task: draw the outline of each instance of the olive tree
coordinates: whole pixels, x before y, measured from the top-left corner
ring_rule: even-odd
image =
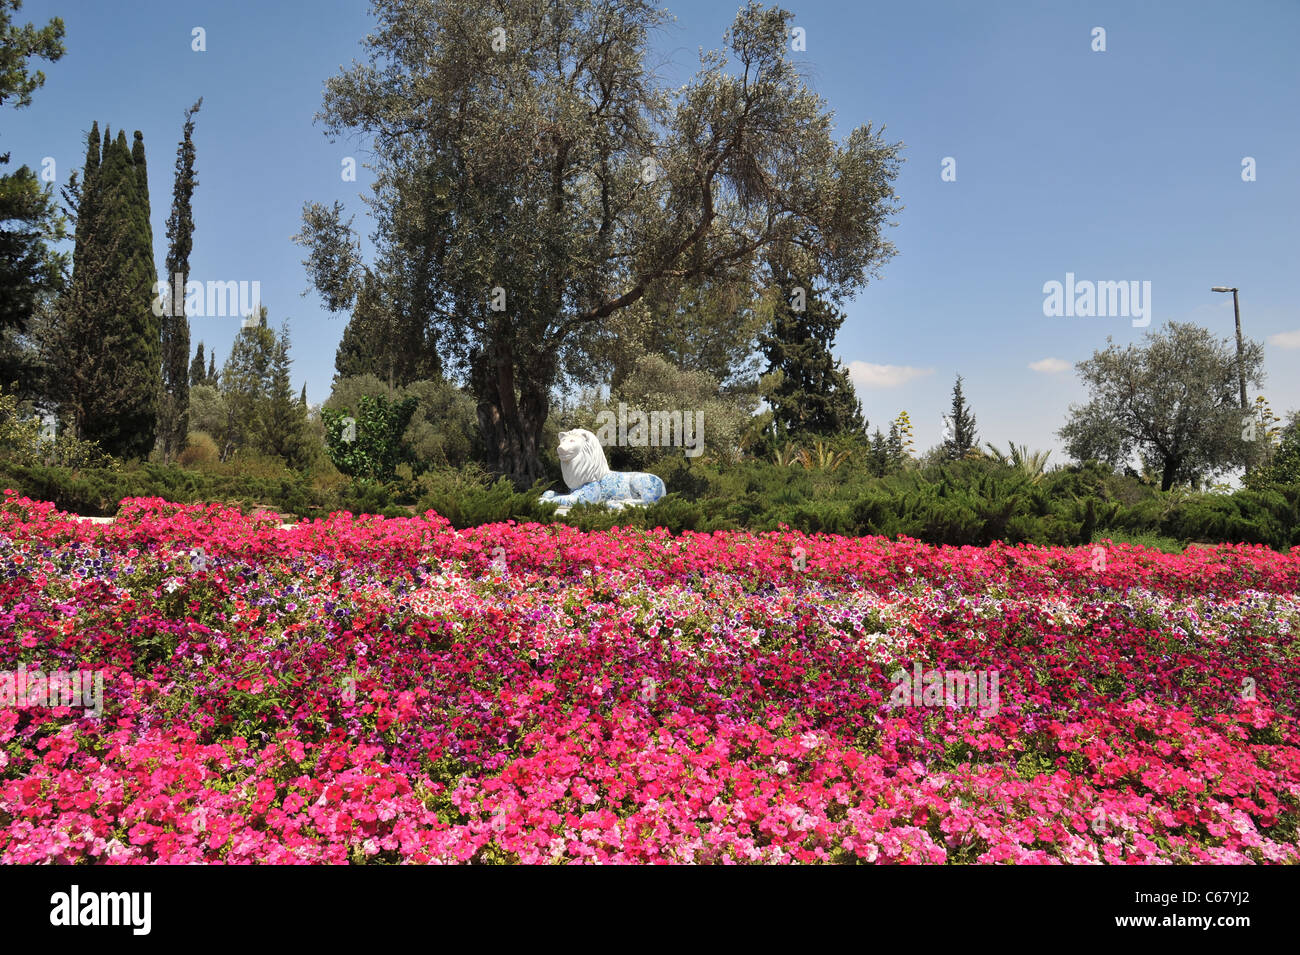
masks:
[[[342,205],[307,204],[301,234],[310,280],[330,309],[349,310],[368,281],[391,306],[385,325],[394,342],[419,343],[471,386],[488,462],[524,485],[541,476],[539,445],[554,389],[566,376],[580,383],[600,374],[584,343],[632,306],[705,281],[715,287],[762,286],[768,259],[821,279],[834,297],[853,294],[895,251],[882,233],[893,211],[899,147],[865,124],[837,141],[828,104],[808,89],[790,58],[791,14],[751,3],[741,9],[725,37],[726,52],[706,52],[692,81],[670,90],[651,69],[649,38],[668,15],[645,0],[578,0],[542,5],[528,0],[383,0],[374,5],[378,23],[365,40],[368,57],[327,81],[321,118],[330,136],[355,135],[372,154],[375,260],[366,263]]]
[[[1135,452],[1161,474],[1161,489],[1168,490],[1176,483],[1192,483],[1230,470],[1249,459],[1253,414],[1240,408],[1238,361],[1235,346],[1228,338],[1216,339],[1207,330],[1192,324],[1170,323],[1163,331],[1148,333],[1144,344],[1121,348],[1108,339],[1109,346],[1076,366],[1091,398],[1083,406],[1070,406],[1070,421],[1058,432],[1071,456],[1081,461],[1095,459],[1116,467],[1126,464]],[[1240,358],[1246,379],[1257,387],[1263,384],[1263,349],[1258,342],[1247,342]]]

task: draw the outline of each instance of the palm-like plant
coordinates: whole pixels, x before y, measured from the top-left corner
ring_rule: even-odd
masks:
[[[991,458],[1002,465],[1019,471],[1033,483],[1042,481],[1051,451],[1030,451],[1027,445],[1008,444],[1006,452],[991,443],[987,443]]]
[[[797,455],[799,462],[808,470],[814,469],[833,472],[852,457],[852,452],[848,450],[836,452],[823,441],[819,440],[815,444],[812,452],[806,449],[800,450]]]
[[[789,466],[793,466],[796,462],[800,460],[801,450],[788,442],[784,447],[776,450],[773,455],[773,459],[775,464],[782,467]]]

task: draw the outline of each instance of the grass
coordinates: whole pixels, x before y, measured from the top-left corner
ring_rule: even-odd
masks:
[[[1094,542],[1108,539],[1117,544],[1128,544],[1141,546],[1171,554],[1182,554],[1186,547],[1186,542],[1173,538],[1150,532],[1102,529],[1095,532],[1093,536]]]

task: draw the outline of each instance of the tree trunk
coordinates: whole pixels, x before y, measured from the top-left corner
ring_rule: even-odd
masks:
[[[486,358],[487,364],[479,380],[481,400],[477,409],[485,449],[496,470],[506,475],[520,489],[530,487],[543,476],[540,455],[543,428],[549,409],[549,399],[544,372],[550,361],[540,355],[526,372],[516,376],[512,344],[505,336],[494,343],[493,353]]]
[[[1163,466],[1161,485],[1161,490],[1166,492],[1170,490],[1174,482],[1178,468],[1179,462],[1175,460],[1166,459]]]

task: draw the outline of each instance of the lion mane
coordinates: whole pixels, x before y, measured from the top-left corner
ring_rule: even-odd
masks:
[[[560,433],[558,451],[563,479],[570,490],[576,490],[586,484],[600,480],[611,472],[602,448],[595,434],[585,429],[576,429]]]

